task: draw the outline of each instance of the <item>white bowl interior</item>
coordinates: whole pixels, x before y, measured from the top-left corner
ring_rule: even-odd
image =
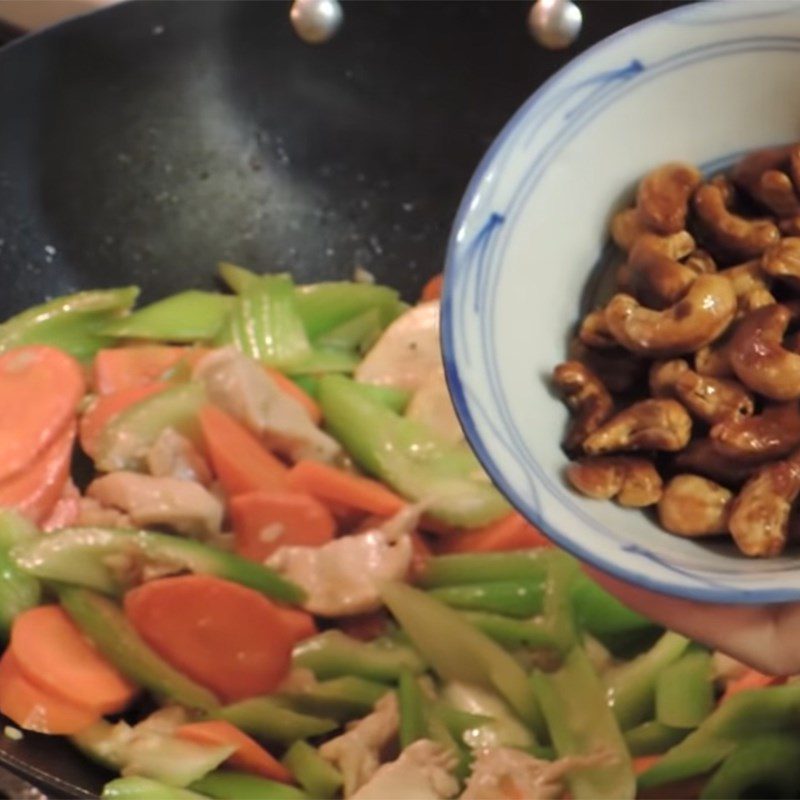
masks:
[[[748,603],[800,599],[800,555],[790,554],[766,561],[742,558],[731,544],[709,545],[674,537],[660,530],[644,513],[576,496],[560,477],[567,460],[560,447],[567,411],[550,393],[547,379],[556,363],[566,358],[566,341],[579,313],[583,290],[606,245],[609,217],[629,198],[637,180],[650,168],[669,160],[687,160],[714,171],[743,151],[800,138],[800,3],[744,2],[683,7],[623,31],[576,59],[536,93],[508,124],[479,167],[456,220],[448,258],[443,319],[443,340],[450,387],[469,438],[493,478],[516,506],[565,547],[607,571],[649,587],[698,599]]]

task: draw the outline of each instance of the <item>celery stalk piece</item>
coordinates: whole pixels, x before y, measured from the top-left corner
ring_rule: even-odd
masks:
[[[302,714],[284,706],[278,698],[269,696],[250,698],[224,707],[213,712],[213,716],[226,720],[250,735],[276,743],[288,745],[297,740],[328,734],[339,726],[335,720],[306,714]]]
[[[399,713],[399,733],[401,749],[405,748],[420,739],[427,738],[428,728],[426,721],[426,701],[416,675],[405,668],[401,673],[397,691],[397,698]]]
[[[108,659],[130,680],[159,696],[188,707],[208,711],[218,707],[218,701],[212,693],[175,669],[152,650],[141,638],[128,621],[121,609],[109,599],[88,590],[62,586],[59,591],[59,599],[63,607],[76,624]]]
[[[364,716],[370,712],[376,703],[390,688],[385,684],[369,680],[352,675],[347,675],[316,683],[303,691],[284,691],[275,695],[276,699],[284,701],[293,709],[303,713],[332,718],[342,722]]]
[[[666,632],[653,646],[650,650],[610,671],[605,677],[608,700],[622,729],[626,730],[652,718],[654,714],[655,690],[657,679],[662,670],[681,656],[689,645],[689,640],[673,632]]]
[[[688,729],[671,728],[655,720],[651,720],[626,731],[624,735],[629,750],[632,756],[636,757],[663,753],[684,739],[689,732]]]
[[[218,275],[231,291],[237,294],[241,294],[247,287],[258,281],[259,275],[248,269],[236,265],[229,262],[219,262],[217,266]]]
[[[447,587],[431,590],[430,594],[450,607],[467,610],[505,615],[509,617],[525,619],[537,614],[542,610],[543,586],[523,581],[496,581]]]
[[[540,548],[525,551],[471,554],[457,554],[432,557],[427,561],[417,582],[422,587],[432,589],[490,582],[513,581],[524,582],[529,585],[542,585],[547,575],[548,567],[554,551]]]
[[[672,748],[653,766],[639,777],[640,788],[655,787],[671,783],[708,772],[731,754],[737,747],[750,739],[756,731],[762,734],[797,731],[800,717],[800,684],[794,683],[784,685],[740,692],[719,705],[700,725],[678,744]]]
[[[562,650],[562,642],[561,637],[553,633],[553,626],[541,617],[523,620],[510,618],[502,615],[475,611],[459,612],[460,617],[494,641],[505,648],[512,650],[523,648],[531,648],[558,651]]]
[[[209,342],[215,337],[226,321],[233,307],[234,298],[218,293],[194,290],[188,290],[165,298],[138,310],[126,317],[114,321],[105,326],[102,333],[119,338],[143,339],[180,343]]]
[[[18,615],[40,603],[42,593],[39,581],[35,578],[19,569],[15,562],[6,550],[0,550],[0,637],[6,638],[9,634],[14,620]]]
[[[291,278],[285,275],[261,276],[245,286],[234,302],[228,323],[220,333],[217,342],[231,342],[243,353],[266,364],[285,370],[307,358],[311,352],[309,340],[296,306],[295,290]]]
[[[42,344],[60,348],[82,361],[90,360],[98,350],[114,344],[115,340],[103,332],[106,326],[129,311],[135,302],[139,292],[137,286],[113,289],[87,291],[60,297],[43,304],[32,307],[9,319],[0,326],[0,352],[11,348],[29,344]]]
[[[800,737],[797,732],[754,734],[750,739],[741,743],[726,759],[704,787],[700,795],[701,800],[729,800],[733,798],[765,797],[790,799],[800,796]]]
[[[478,526],[499,518],[508,512],[509,506],[484,473],[476,457],[464,442],[454,444],[443,441],[436,432],[424,425],[394,413],[384,406],[365,397],[352,381],[340,376],[328,375],[321,380],[319,398],[326,426],[362,468],[383,480],[398,492],[411,500],[428,502],[428,514],[448,523],[465,526]]]
[[[355,676],[369,680],[392,683],[398,681],[404,670],[409,669],[415,674],[421,674],[426,667],[419,655],[411,648],[385,638],[380,638],[367,643],[355,639],[337,630],[329,630],[297,643],[293,653],[293,666],[310,669],[319,679]]]
[[[665,667],[656,679],[655,694],[655,710],[656,720],[667,726],[674,728],[697,728],[713,710],[715,703],[711,655],[704,650],[694,649],[685,653],[681,658]]]
[[[136,776],[127,776],[129,777],[117,778],[105,784],[101,796],[101,800],[203,800],[204,795],[182,788],[172,786],[147,778]]]
[[[609,798],[615,800],[634,797],[636,786],[631,761],[620,729],[606,702],[604,687],[581,646],[574,646],[566,657],[560,669],[549,674],[536,670],[531,677],[558,756],[590,756],[597,754],[600,760],[597,765],[576,770],[568,774],[567,778],[571,794],[576,800]]]
[[[98,469],[109,472],[117,470],[145,471],[146,456],[150,448],[165,428],[172,428],[196,443],[200,442],[201,436],[197,414],[206,401],[205,387],[200,382],[188,382],[164,390],[148,397],[130,407],[113,418],[103,431],[99,439],[95,461]]]
[[[340,772],[329,762],[321,757],[315,748],[303,741],[296,741],[287,751],[282,759],[282,763],[291,773],[304,790],[308,792],[310,796],[319,800],[334,800],[338,795],[339,790],[343,783],[343,778]]]
[[[314,339],[364,312],[374,308],[379,311],[381,327],[385,327],[402,312],[402,307],[397,290],[384,286],[342,281],[340,282],[325,282],[297,287],[296,294],[297,309],[309,337]]]
[[[350,351],[331,348],[314,347],[304,357],[286,366],[284,370],[290,377],[307,376],[319,376],[331,373],[352,374],[358,365],[360,359],[356,354]]]
[[[377,340],[383,329],[379,308],[371,308],[344,322],[316,338],[314,342],[317,347],[339,349],[363,353]]]
[[[402,415],[405,411],[411,396],[409,391],[392,387],[354,381],[353,388],[358,390],[368,399],[384,406],[398,415]]]
[[[42,579],[77,585],[110,594],[117,594],[127,589],[140,571],[155,567],[168,573],[190,572],[213,575],[252,588],[273,599],[291,603],[301,602],[304,597],[302,590],[270,568],[228,552],[185,538],[150,531],[94,528],[67,528],[13,548],[10,555],[17,567],[26,573]]]
[[[463,619],[459,614],[423,592],[403,583],[392,582],[384,584],[381,593],[385,603],[420,652],[442,679],[465,682],[495,690],[505,699],[524,722],[533,727],[537,724],[540,714],[534,694],[523,670],[510,654]]]
[[[312,800],[312,798],[300,789],[287,784],[271,780],[248,773],[225,770],[219,770],[208,775],[192,784],[189,788],[206,796],[223,800]]]

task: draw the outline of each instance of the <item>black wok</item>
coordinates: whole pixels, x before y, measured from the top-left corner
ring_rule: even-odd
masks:
[[[346,23],[335,41],[317,48],[299,42],[288,23],[288,2],[129,2],[5,45],[0,56],[0,318],[42,299],[80,288],[139,283],[147,300],[188,286],[210,286],[215,262],[223,258],[259,270],[290,269],[300,281],[350,275],[359,264],[413,298],[427,277],[441,269],[451,219],[471,173],[489,143],[518,105],[547,77],[580,50],[626,24],[675,4],[660,2],[583,2],[585,29],[578,46],[564,53],[549,53],[534,44],[524,28],[528,2],[360,2],[345,5]],[[0,736],[0,761],[28,776],[56,797],[96,796],[105,776],[60,741],[28,733],[20,743]]]

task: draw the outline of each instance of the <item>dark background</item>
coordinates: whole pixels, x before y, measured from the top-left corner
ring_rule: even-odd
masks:
[[[360,264],[413,298],[426,278],[442,268],[449,228],[462,193],[484,151],[517,107],[548,77],[581,50],[630,23],[678,4],[667,2],[581,0],[585,28],[576,46],[558,54],[538,47],[525,30],[529,2],[345,2],[345,27],[331,43],[315,48],[299,42],[288,22],[289,2],[232,2],[143,2],[123,4],[2,47],[0,59],[0,318],[53,295],[81,288],[138,283],[148,299],[190,285],[211,285],[215,261],[225,258],[259,270],[289,268],[300,280],[349,275]],[[33,777],[55,797],[93,796],[104,778],[61,740],[27,734],[19,744],[0,736],[0,761]]]

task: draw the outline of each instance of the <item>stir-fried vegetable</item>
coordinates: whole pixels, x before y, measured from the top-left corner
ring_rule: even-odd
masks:
[[[87,292],[52,301],[0,324],[0,619],[0,632],[10,640],[0,660],[0,711],[25,730],[66,735],[83,754],[122,776],[108,782],[102,797],[134,800],[211,798],[403,800],[633,797],[637,788],[659,787],[711,773],[702,797],[745,797],[766,786],[773,796],[798,796],[799,684],[778,685],[758,672],[719,677],[709,651],[623,607],[504,501],[466,445],[447,397],[438,345],[438,280],[426,287],[425,302],[408,309],[391,287],[338,281],[297,287],[288,275],[262,275],[225,263],[218,271],[234,295],[190,290],[132,311],[137,289]],[[76,441],[97,472],[90,484],[69,474]]]

